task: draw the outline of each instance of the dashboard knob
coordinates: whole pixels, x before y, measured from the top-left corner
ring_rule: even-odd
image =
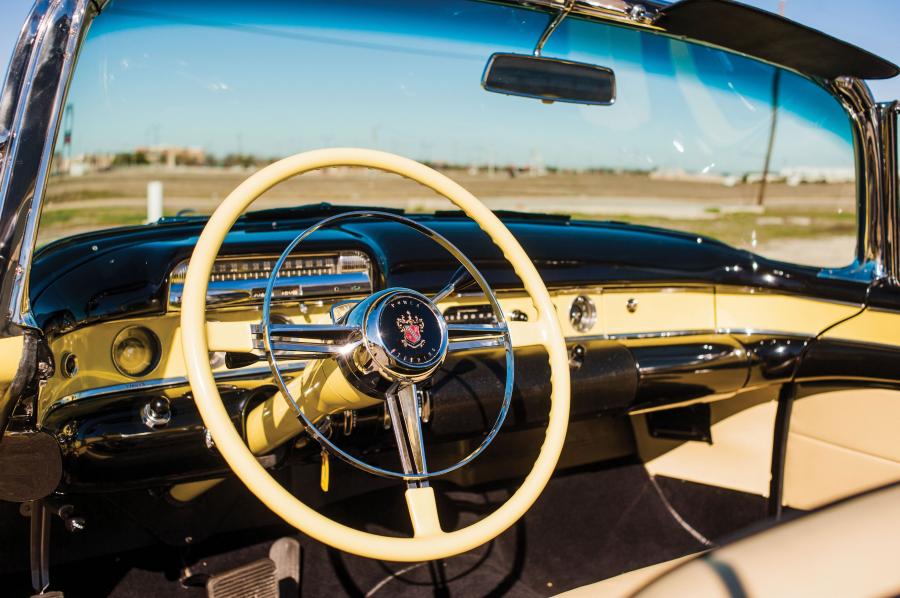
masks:
[[[164,397],[157,397],[145,404],[141,411],[142,422],[148,427],[152,429],[164,426],[171,420],[171,407],[168,399]]]

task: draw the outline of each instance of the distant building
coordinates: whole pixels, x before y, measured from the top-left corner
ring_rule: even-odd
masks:
[[[58,174],[67,174],[70,176],[81,176],[89,172],[108,169],[112,166],[115,156],[114,154],[104,153],[100,154],[79,154],[69,157],[65,157],[61,154],[54,155],[54,172]]]
[[[206,152],[202,148],[196,147],[188,147],[169,145],[160,145],[156,146],[148,146],[138,147],[134,149],[134,154],[142,154],[150,164],[162,164],[170,167],[174,167],[178,165],[201,165],[205,163],[206,159]]]
[[[802,183],[827,183],[831,184],[848,183],[855,181],[856,175],[854,168],[828,167],[792,167],[783,169],[779,172],[784,178],[788,185],[796,186]]]
[[[729,186],[733,186],[736,182],[734,177],[716,173],[688,172],[679,168],[672,168],[670,169],[657,169],[649,173],[649,178],[656,180],[693,182],[704,183],[719,184]]]

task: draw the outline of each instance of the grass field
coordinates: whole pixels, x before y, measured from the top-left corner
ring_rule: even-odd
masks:
[[[730,187],[715,183],[679,180],[658,180],[642,174],[570,173],[539,176],[475,173],[458,170],[446,172],[494,209],[571,214],[575,218],[623,221],[686,231],[714,237],[732,245],[783,259],[824,266],[846,265],[851,259],[856,234],[853,184],[805,184],[797,186],[769,182],[763,208],[756,205],[759,184],[740,184]],[[145,221],[146,184],[153,179],[163,181],[167,216],[186,209],[201,214],[209,214],[251,172],[201,168],[172,170],[136,167],[116,169],[77,177],[53,177],[49,185],[40,230],[40,243],[76,233]],[[254,207],[259,208],[306,204],[324,201],[400,208],[413,212],[454,209],[447,200],[404,178],[363,170],[336,169],[292,179],[266,193]]]

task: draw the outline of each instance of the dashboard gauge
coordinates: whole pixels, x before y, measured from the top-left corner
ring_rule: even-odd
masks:
[[[159,361],[161,352],[159,339],[153,332],[146,328],[138,326],[132,326],[122,330],[115,338],[112,345],[112,359],[115,366],[121,373],[131,377],[139,377],[148,374],[155,368]]]
[[[597,315],[596,307],[593,301],[587,296],[581,295],[573,300],[569,313],[569,320],[574,330],[581,332],[587,332],[591,330],[596,323]]]

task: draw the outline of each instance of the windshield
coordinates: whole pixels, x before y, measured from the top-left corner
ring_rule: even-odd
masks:
[[[811,80],[741,56],[655,34],[573,17],[566,19],[544,47],[544,56],[600,65],[615,72],[616,101],[610,106],[552,103],[488,92],[480,86],[485,64],[494,52],[530,53],[549,19],[546,13],[518,7],[465,0],[444,1],[220,2],[214,6],[171,0],[113,0],[96,19],[81,52],[67,100],[40,227],[40,243],[88,230],[156,222],[160,216],[207,214],[253,170],[276,159],[305,150],[331,146],[368,146],[408,156],[443,170],[494,209],[543,212],[672,228],[710,236],[769,257],[819,266],[843,266],[853,261],[856,245],[855,174],[851,127],[838,101]],[[449,208],[450,203],[398,177],[351,169],[335,169],[302,177],[271,190],[255,208],[285,207],[324,201],[427,211]]]

